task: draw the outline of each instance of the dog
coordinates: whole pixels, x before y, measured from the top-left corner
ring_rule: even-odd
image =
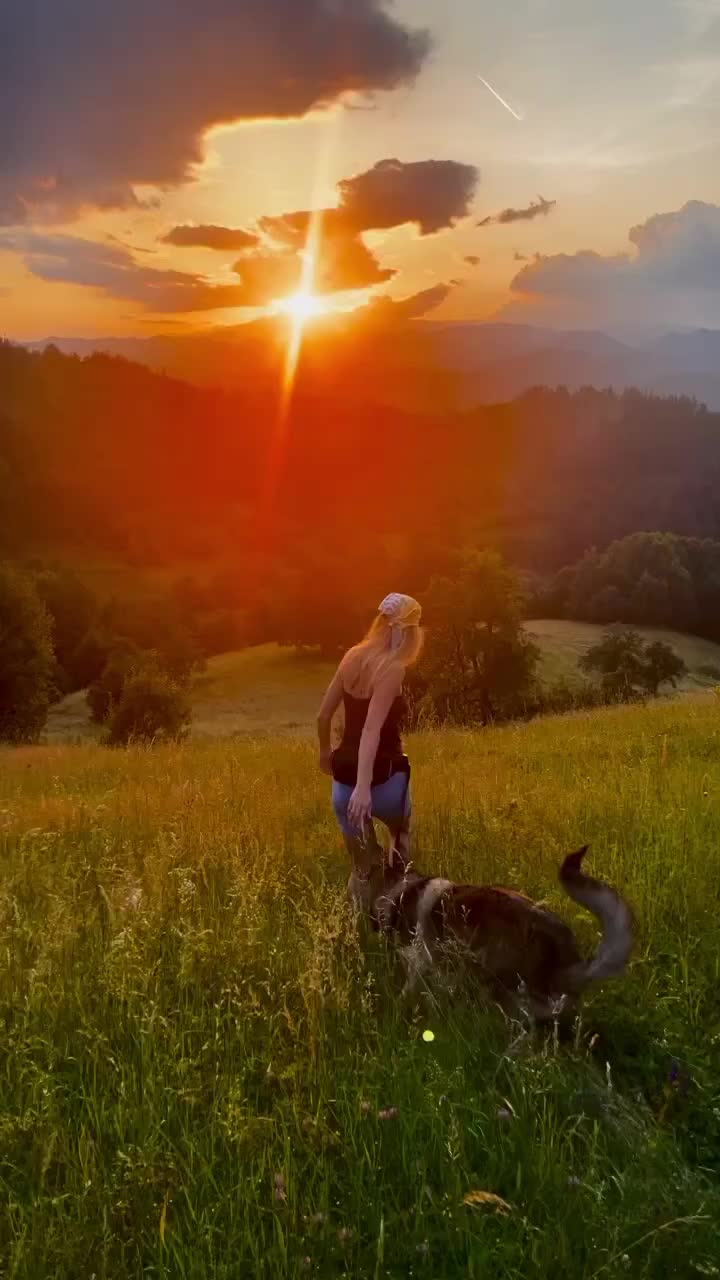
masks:
[[[612,887],[583,873],[582,866],[588,845],[565,857],[558,878],[567,895],[599,919],[603,934],[593,957],[584,960],[572,930],[560,917],[515,890],[498,886],[472,886],[423,875],[411,868],[388,861],[375,836],[368,831],[368,837],[358,848],[348,884],[348,898],[356,909],[367,915],[375,928],[398,941],[407,976],[402,994],[411,996],[432,972],[444,952],[462,951],[506,1015],[537,1025],[553,1021],[566,1023],[573,1018],[583,992],[590,986],[625,973],[633,945],[633,919],[628,905]]]

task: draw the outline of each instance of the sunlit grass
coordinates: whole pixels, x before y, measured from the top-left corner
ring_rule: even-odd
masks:
[[[638,917],[638,944],[630,976],[589,998],[575,1045],[533,1044],[508,1057],[512,1034],[499,1017],[458,996],[413,1014],[400,1007],[391,957],[377,939],[360,943],[343,903],[345,861],[311,743],[303,739],[208,741],[150,751],[111,752],[95,745],[18,750],[0,756],[0,1273],[19,1277],[264,1276],[493,1277],[689,1276],[715,1273],[720,1212],[720,1007],[718,1003],[720,876],[720,726],[717,701],[701,700],[546,721],[476,735],[457,732],[422,735],[412,741],[418,860],[436,873],[521,885],[578,924],[589,947],[595,928],[555,887],[560,854],[589,840],[593,869],[624,888]],[[509,1212],[490,1201],[463,1202],[475,1190],[501,1197]]]

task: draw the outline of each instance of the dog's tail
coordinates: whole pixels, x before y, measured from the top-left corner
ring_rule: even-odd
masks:
[[[602,928],[602,937],[594,956],[588,961],[576,964],[563,971],[561,987],[563,991],[577,994],[589,985],[620,975],[625,972],[633,944],[633,923],[630,909],[617,892],[605,883],[587,876],[582,870],[582,864],[588,845],[565,857],[559,873],[560,882],[570,897],[598,918]]]

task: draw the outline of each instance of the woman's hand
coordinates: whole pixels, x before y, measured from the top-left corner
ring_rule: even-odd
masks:
[[[349,824],[355,829],[364,832],[365,827],[371,820],[371,794],[370,787],[357,784],[349,800],[347,814]]]
[[[332,776],[332,754],[331,749],[321,749],[319,756],[319,769],[325,774]]]

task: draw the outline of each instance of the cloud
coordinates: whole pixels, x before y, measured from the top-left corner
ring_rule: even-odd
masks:
[[[430,160],[405,163],[395,159],[386,159],[377,163],[373,168],[338,183],[339,205],[322,211],[323,234],[327,236],[356,235],[365,231],[390,229],[407,224],[415,224],[423,236],[452,227],[456,221],[468,215],[479,179],[479,170],[474,166],[450,160]],[[283,243],[299,244],[305,240],[310,222],[319,211],[302,210],[274,217],[261,218],[259,226],[266,235]]]
[[[485,227],[491,225],[508,225],[520,221],[530,221],[540,216],[547,216],[557,204],[556,200],[548,201],[539,195],[538,202],[532,202],[529,206],[522,208],[505,208],[497,214],[486,217],[477,223],[477,227]]]
[[[23,254],[26,267],[38,278],[92,286],[121,299],[133,299],[149,310],[164,313],[228,307],[262,307],[299,289],[303,277],[305,245],[312,220],[318,219],[318,246],[313,273],[313,287],[318,294],[362,290],[386,283],[396,275],[396,270],[382,267],[363,239],[363,233],[415,222],[422,236],[449,226],[467,214],[479,176],[476,167],[451,161],[431,160],[404,164],[396,160],[387,160],[338,184],[338,207],[318,211],[302,210],[259,219],[258,232],[217,226],[177,226],[162,237],[165,243],[245,251],[233,266],[240,284],[216,284],[192,273],[142,267],[118,240],[104,245],[66,235],[42,235],[30,232],[9,233],[9,244]]]
[[[602,324],[619,328],[629,324],[653,328],[660,317],[675,324],[716,327],[720,306],[720,206],[694,201],[676,211],[658,214],[630,230],[628,238],[635,251],[608,257],[589,250],[570,255],[537,256],[516,275],[510,286],[515,299],[503,313],[509,319],[532,310],[536,319],[547,319],[565,324]]]
[[[481,260],[477,255],[465,255],[465,262],[474,267],[480,264]]]
[[[300,255],[308,239],[311,225],[316,222],[319,246],[314,282],[315,289],[321,293],[369,288],[389,280],[397,273],[381,267],[361,237],[365,231],[386,230],[413,222],[424,236],[453,226],[456,220],[467,215],[480,176],[476,167],[449,160],[433,160],[405,163],[392,158],[377,163],[373,168],[338,183],[338,206],[317,210],[298,210],[279,215],[262,217],[257,226],[271,243],[283,246],[285,253],[278,255],[265,254],[241,259],[234,267],[253,294],[269,300],[299,287],[302,268]],[[292,279],[285,289],[277,289],[278,278],[288,281],[287,271]],[[263,291],[263,277],[274,292]]]
[[[312,222],[316,221],[320,247],[314,287],[320,292],[360,289],[383,283],[396,274],[393,270],[381,268],[361,237],[365,231],[387,230],[410,223],[417,226],[423,236],[454,226],[455,221],[468,214],[479,178],[478,170],[473,166],[449,160],[433,160],[404,163],[396,159],[385,159],[366,171],[338,183],[338,206],[319,210],[301,210],[260,218],[258,226],[265,237],[297,254],[305,247]],[[242,260],[235,267],[245,282],[249,282],[249,273],[263,269],[261,260],[255,263]]]
[[[27,269],[37,278],[50,282],[58,282],[93,287],[118,299],[135,302],[148,310],[159,313],[185,312],[252,305],[246,301],[246,291],[242,285],[218,285],[190,273],[139,266],[125,248],[65,235],[43,235],[31,232],[0,234],[0,249],[7,248],[20,253]]]
[[[513,260],[517,262],[528,262],[528,256],[516,250],[513,255]]]
[[[381,268],[372,254],[359,238],[334,237],[322,242],[313,273],[313,290],[320,294],[366,289],[387,282],[397,273],[393,270]],[[264,306],[277,299],[298,291],[302,283],[304,268],[303,254],[298,251],[286,251],[279,253],[262,253],[241,258],[233,268],[241,278],[248,301],[245,305]]]
[[[372,299],[368,305],[354,314],[365,323],[378,326],[391,325],[401,322],[419,319],[439,307],[447,298],[456,286],[451,283],[441,283],[400,300],[395,300],[385,296]]]
[[[415,80],[431,48],[428,33],[411,29],[387,12],[382,0],[301,0],[222,0],[206,0],[201,6],[169,0],[127,0],[109,7],[98,0],[31,1],[4,7],[0,19],[0,46],[3,50],[3,109],[0,115],[0,221],[10,225],[25,221],[29,207],[40,206],[44,219],[68,219],[87,204],[108,207],[133,204],[135,185],[170,186],[185,183],[204,154],[203,135],[217,124],[262,118],[291,119],[342,100],[346,94],[390,90]]]
[[[220,285],[194,273],[138,265],[130,252],[118,243],[98,242],[62,234],[44,234],[28,231],[0,232],[0,248],[17,251],[30,274],[47,282],[59,282],[95,288],[115,298],[137,303],[147,310],[157,313],[189,312],[225,308],[258,308],[299,289],[304,265],[302,253],[290,250],[279,253],[260,253],[244,256],[234,265],[239,281]],[[361,240],[341,240],[324,243],[316,267],[314,285],[317,292],[327,293],[364,289],[390,280],[396,272],[381,268]]]
[[[239,252],[257,247],[261,240],[256,233],[240,228],[231,228],[214,225],[181,225],[173,228],[161,238],[162,242],[178,247],[201,247],[210,249]]]
[[[476,167],[450,160],[437,160],[403,163],[396,159],[387,159],[377,163],[371,170],[339,183],[340,206],[351,223],[359,230],[377,230],[393,228],[408,223],[416,223],[422,236],[453,226],[457,220],[468,216],[480,175]]]

